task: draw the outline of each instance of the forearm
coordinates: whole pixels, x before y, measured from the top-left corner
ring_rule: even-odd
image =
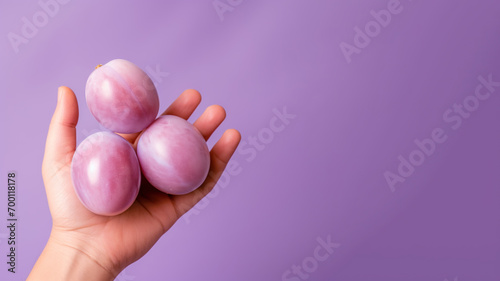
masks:
[[[36,281],[49,280],[53,281],[64,280],[73,280],[71,281],[88,280],[103,281],[114,280],[115,276],[111,272],[107,271],[94,260],[90,257],[80,250],[63,245],[51,237],[47,243],[42,253],[37,261],[28,277],[27,281]]]

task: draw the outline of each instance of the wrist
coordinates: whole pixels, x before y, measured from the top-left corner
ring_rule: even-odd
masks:
[[[88,254],[85,244],[77,245],[71,245],[56,233],[53,231],[43,251],[32,270],[27,280],[76,280],[89,280],[104,281],[113,280],[119,272],[115,272],[105,267],[94,257]]]

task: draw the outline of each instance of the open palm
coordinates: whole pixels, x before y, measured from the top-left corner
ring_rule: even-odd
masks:
[[[50,125],[42,168],[42,172],[49,206],[53,221],[51,237],[55,243],[76,249],[86,255],[114,277],[129,264],[143,256],[174,223],[208,193],[212,190],[240,141],[240,133],[234,129],[226,130],[210,152],[211,159],[209,175],[203,184],[197,190],[185,195],[168,195],[157,190],[143,177],[140,191],[136,200],[130,208],[120,215],[108,217],[94,214],[86,209],[80,202],[73,188],[71,177],[71,160],[76,148],[76,126],[79,114],[77,100],[72,90],[63,86],[59,90],[58,104]],[[186,90],[175,100],[163,114],[175,115],[185,119],[189,118],[201,101],[201,95],[196,90]],[[206,141],[225,118],[225,111],[221,106],[215,105],[207,108],[194,124]],[[121,135],[135,146],[140,133]]]

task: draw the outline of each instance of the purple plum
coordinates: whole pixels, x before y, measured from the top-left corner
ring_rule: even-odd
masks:
[[[199,187],[204,181],[207,176],[210,165],[210,154],[205,140],[199,131],[191,124],[187,121],[179,117],[171,115],[166,115],[160,117],[143,132],[137,144],[137,153],[142,172],[146,179],[155,187],[161,191],[169,194],[178,195],[189,193]]]
[[[87,81],[85,94],[88,107],[95,118],[102,126],[112,131],[120,133],[134,133],[142,131],[155,120],[159,110],[159,98],[154,84],[147,74],[133,63],[122,59],[115,59],[102,66],[98,66],[90,75]]]
[[[73,184],[77,195],[84,206],[89,210],[97,214],[109,216],[116,215],[123,212],[131,206],[137,197],[140,188],[141,176],[140,166],[135,152],[131,144],[120,136],[111,132],[98,132],[87,137],[77,148],[72,159],[71,172]]]

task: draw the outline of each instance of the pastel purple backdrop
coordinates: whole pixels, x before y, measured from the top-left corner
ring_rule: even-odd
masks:
[[[101,129],[85,106],[84,91],[86,79],[95,66],[119,57],[129,60],[148,71],[157,84],[163,110],[185,89],[196,88],[203,94],[202,104],[189,121],[195,120],[206,106],[219,103],[227,109],[227,119],[209,142],[210,147],[226,128],[239,128],[244,140],[232,161],[234,168],[210,196],[178,222],[143,258],[126,269],[116,280],[368,280],[487,281],[500,279],[500,109],[500,87],[478,81],[478,77],[500,82],[500,4],[496,1],[413,1],[409,0],[343,1],[244,1],[240,0],[172,1],[67,1],[32,0],[0,3],[1,119],[1,177],[5,183],[7,170],[18,171],[17,274],[7,273],[7,184],[0,189],[0,280],[24,280],[43,248],[52,227],[40,170],[48,125],[55,107],[57,87],[65,84],[74,90],[80,103],[78,141]],[[429,144],[437,127],[442,143]],[[291,115],[284,121],[276,117],[285,111]],[[426,143],[421,149],[414,141]],[[462,105],[462,114],[454,105]]]

